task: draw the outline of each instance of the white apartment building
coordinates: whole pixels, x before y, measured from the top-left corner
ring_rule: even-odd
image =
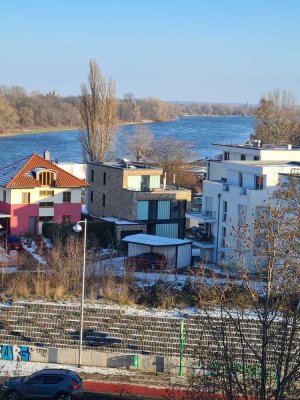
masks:
[[[251,145],[218,145],[213,146],[223,150],[223,159],[208,162],[208,174],[203,186],[202,212],[186,212],[187,226],[199,226],[198,232],[194,238],[193,245],[200,248],[200,257],[211,262],[229,261],[229,255],[237,228],[246,222],[250,224],[258,208],[263,206],[270,198],[278,183],[280,178],[284,174],[292,174],[300,170],[300,147],[289,146],[263,145],[259,147]]]

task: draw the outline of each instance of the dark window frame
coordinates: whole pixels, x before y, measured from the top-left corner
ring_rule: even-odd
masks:
[[[64,191],[63,194],[63,203],[71,203],[71,191]]]

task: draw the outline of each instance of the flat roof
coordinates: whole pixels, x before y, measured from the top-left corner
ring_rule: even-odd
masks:
[[[258,166],[265,167],[267,166],[274,167],[278,166],[283,167],[281,166],[289,167],[294,168],[292,167],[299,168],[300,166],[300,162],[295,161],[283,160],[256,160],[258,161],[246,160],[241,161],[239,160],[229,160],[231,161],[226,161],[226,164],[231,165],[229,164],[236,165],[243,165]]]
[[[134,162],[126,161],[122,161],[104,162],[88,161],[87,164],[102,166],[110,168],[115,168],[125,170],[132,170],[161,171],[162,173],[162,168],[158,167],[155,167],[147,164]]]
[[[179,246],[188,244],[192,244],[192,240],[182,239],[176,239],[165,237],[158,236],[154,235],[144,234],[135,234],[133,235],[129,235],[122,239],[122,241],[130,243],[141,244],[151,246]]]
[[[270,150],[275,151],[273,150],[284,151],[282,150],[289,151],[300,151],[300,146],[295,146],[293,145],[290,150],[288,149],[287,144],[283,145],[271,144],[263,144],[263,145],[259,147],[257,146],[253,146],[253,144],[228,144],[212,143],[212,146],[216,146],[227,147],[237,148],[253,150]]]
[[[130,221],[128,220],[120,219],[116,217],[101,217],[100,219],[104,221],[115,223],[117,225],[140,225],[136,222]]]

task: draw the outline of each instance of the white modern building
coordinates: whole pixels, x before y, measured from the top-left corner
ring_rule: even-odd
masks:
[[[239,227],[246,222],[250,225],[259,208],[266,205],[277,185],[282,174],[293,174],[300,169],[300,147],[289,146],[263,145],[259,148],[255,142],[254,145],[213,145],[223,151],[223,156],[221,160],[215,160],[208,163],[208,172],[207,179],[203,185],[202,212],[186,212],[187,226],[198,226],[197,234],[193,238],[193,246],[200,247],[200,258],[212,262],[228,261],[230,250],[232,246],[232,240],[237,240],[234,236]]]

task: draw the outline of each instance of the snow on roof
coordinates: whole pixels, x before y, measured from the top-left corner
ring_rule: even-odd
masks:
[[[182,245],[189,244],[193,243],[191,242],[193,241],[184,239],[185,240],[158,236],[145,234],[137,234],[133,235],[129,235],[122,239],[124,241],[130,243],[142,244],[152,246],[177,246]]]
[[[117,225],[139,225],[138,223],[122,219],[121,219],[114,217],[102,217],[101,220],[109,222],[112,222],[116,224]]]

